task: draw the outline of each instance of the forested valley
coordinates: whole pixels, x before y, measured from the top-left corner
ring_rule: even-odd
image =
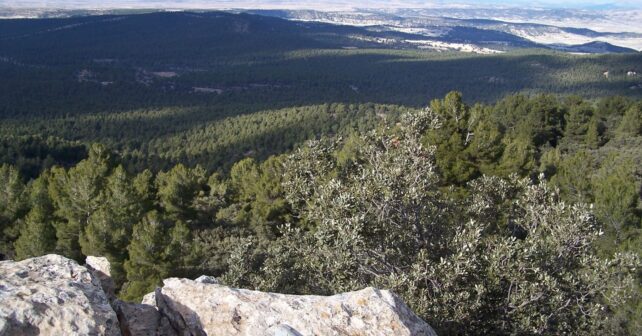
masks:
[[[394,288],[437,329],[452,332],[480,331],[508,333],[532,330],[593,332],[605,328],[639,328],[639,283],[640,213],[639,207],[642,112],[641,102],[620,97],[605,98],[594,104],[575,97],[510,95],[494,104],[465,105],[460,94],[452,91],[443,99],[433,100],[428,108],[388,113],[384,119],[374,118],[369,129],[354,128],[304,144],[289,154],[272,155],[263,160],[247,158],[235,162],[227,172],[180,163],[163,171],[127,172],[127,158],[100,144],[89,145],[86,158],[75,164],[56,165],[56,157],[68,163],[78,156],[48,155],[53,164],[28,180],[16,166],[4,164],[0,171],[2,190],[3,255],[19,259],[55,252],[78,259],[86,255],[105,255],[111,260],[122,299],[138,299],[168,276],[217,275],[230,285],[282,292],[325,294],[372,285]],[[358,106],[347,107],[327,106],[332,112],[358,115]],[[510,283],[521,288],[509,302],[496,302],[506,294]],[[557,308],[563,319],[554,325],[543,316]],[[531,295],[546,295],[546,299],[520,307]],[[24,147],[42,153],[43,149],[26,142]],[[624,307],[615,299],[631,299]],[[533,313],[543,318],[531,321]],[[441,283],[425,283],[438,278]]]
[[[482,56],[378,48],[362,41],[356,49],[344,49],[353,28],[295,24],[258,16],[205,13],[197,20],[182,14],[159,13],[130,17],[71,18],[73,25],[90,26],[100,39],[74,29],[57,29],[62,19],[0,21],[0,230],[2,259],[22,259],[54,252],[80,261],[89,254],[108,257],[120,299],[137,301],[167,277],[217,276],[226,285],[283,293],[330,294],[372,286],[392,289],[440,334],[642,334],[641,246],[642,205],[642,102],[637,78],[626,74],[642,61],[640,54],[584,56],[521,49],[500,55]],[[192,33],[193,25],[221,29],[208,36]],[[118,37],[129,29],[140,33],[132,40]],[[48,31],[56,35],[58,44],[48,43]]]

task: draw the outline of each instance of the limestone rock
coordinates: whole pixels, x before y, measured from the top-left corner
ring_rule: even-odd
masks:
[[[96,271],[101,273],[104,277],[111,277],[111,266],[107,258],[105,257],[87,256],[85,262],[86,266]]]
[[[143,304],[138,304],[116,300],[112,303],[116,311],[120,322],[123,335],[134,336],[177,336],[177,334],[171,326],[168,319],[160,314],[155,305]]]
[[[99,281],[103,290],[106,294],[110,302],[115,299],[115,285],[111,277],[111,266],[107,258],[103,257],[87,256],[85,263],[85,265],[95,279],[99,280]]]
[[[219,282],[217,278],[212,276],[202,275],[194,280],[195,282],[209,284],[219,284]]]
[[[418,317],[395,295],[389,291],[370,288],[332,296],[303,296],[268,293],[234,288],[185,279],[171,278],[164,281],[164,286],[151,295],[146,296],[143,302],[150,304],[154,302],[162,315],[166,316],[174,329],[185,335],[364,335],[436,335],[430,326]]]
[[[396,296],[388,291],[371,288],[332,296],[302,296],[278,294],[231,288],[218,284],[216,277],[202,276],[195,280],[171,278],[164,281],[164,286],[145,296],[141,304],[120,301],[113,296],[114,287],[107,258],[87,257],[87,267],[79,266],[75,261],[56,255],[49,255],[17,262],[0,261],[0,335],[72,335],[177,336],[234,335],[280,336],[337,335],[435,335],[431,327],[419,318]]]
[[[93,278],[88,270],[74,261],[58,255],[47,255],[18,262],[10,261],[0,261],[0,335],[121,335],[118,320],[98,280]]]

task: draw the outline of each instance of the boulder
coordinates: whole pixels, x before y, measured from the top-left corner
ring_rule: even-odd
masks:
[[[87,256],[86,258],[85,265],[90,272],[93,278],[97,279],[100,283],[103,290],[107,296],[111,303],[116,297],[115,294],[115,286],[114,282],[111,277],[111,266],[107,258],[103,257]]]
[[[109,301],[98,280],[92,277],[89,271],[72,260],[58,255],[48,255],[16,262],[12,261],[0,261],[0,327],[0,335],[121,335],[116,314],[110,305]]]
[[[161,315],[155,305],[144,304],[139,304],[115,300],[113,304],[118,316],[123,334],[127,336],[178,336],[176,332],[171,326],[167,317]]]
[[[166,317],[174,330],[180,335],[295,335],[436,335],[430,326],[418,317],[394,294],[388,291],[371,288],[330,296],[294,295],[277,294],[234,288],[211,283],[212,281],[196,281],[185,279],[171,278],[164,281],[164,286],[144,298],[143,303],[156,306],[161,314]]]
[[[268,336],[337,335],[435,335],[431,327],[418,317],[392,292],[371,288],[331,296],[287,295],[232,288],[219,284],[216,278],[204,275],[194,280],[172,278],[165,280],[163,286],[145,296],[140,304],[120,301],[113,295],[114,287],[110,275],[110,266],[106,258],[87,257],[87,267],[78,265],[75,261],[56,255],[48,255],[18,262],[0,261],[0,335],[56,335],[161,336],[249,335]]]

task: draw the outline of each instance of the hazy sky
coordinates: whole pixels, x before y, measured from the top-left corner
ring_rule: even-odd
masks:
[[[540,7],[557,8],[561,7],[584,8],[642,8],[642,0],[523,0],[458,0],[454,1],[434,0],[430,1],[410,0],[281,0],[180,0],[176,1],[160,0],[0,0],[0,6],[19,7],[77,8],[112,8],[116,7],[155,8],[161,7],[166,8],[301,8],[334,9],[356,7],[369,7],[373,8],[392,7],[421,7],[444,6],[458,4],[489,6],[495,5],[525,7]]]

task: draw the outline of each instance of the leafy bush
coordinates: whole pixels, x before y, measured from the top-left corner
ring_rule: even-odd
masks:
[[[426,129],[441,126],[435,114],[428,108],[421,113],[406,115],[398,127],[368,134],[362,138],[349,163],[340,165],[334,153],[341,143],[328,140],[312,142],[292,155],[286,164],[285,193],[301,220],[309,224],[310,230],[285,226],[281,237],[267,250],[262,266],[249,275],[247,267],[232,267],[225,277],[231,284],[253,285],[263,290],[325,294],[358,289],[367,286],[390,288],[401,295],[415,311],[439,331],[446,334],[595,334],[610,331],[610,308],[631,298],[638,259],[634,254],[619,253],[607,259],[597,256],[594,244],[602,232],[589,206],[582,204],[571,205],[561,201],[558,192],[542,182],[532,183],[529,179],[482,177],[469,183],[469,196],[463,199],[452,198],[451,190],[441,188],[434,157],[434,148],[421,145],[421,138]],[[234,264],[249,266],[257,261],[249,240],[233,253]]]

